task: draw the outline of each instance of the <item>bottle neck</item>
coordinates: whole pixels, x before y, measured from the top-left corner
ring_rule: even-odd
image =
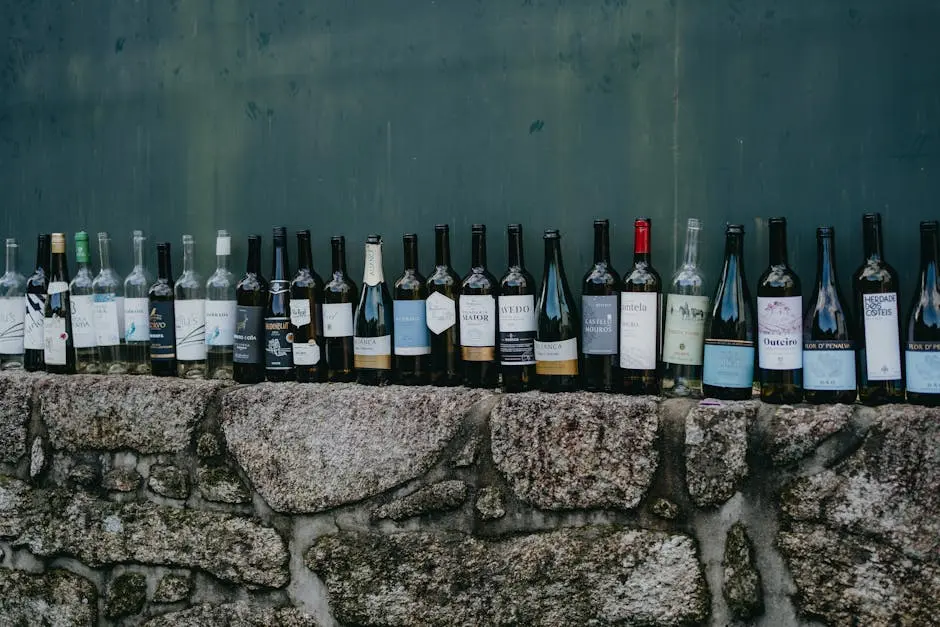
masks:
[[[651,265],[650,240],[650,229],[648,224],[636,225],[635,230],[634,265],[642,264]]]
[[[413,240],[406,240],[404,243],[404,267],[405,271],[417,271],[418,265],[418,255],[417,242]]]
[[[363,281],[368,286],[374,286],[378,285],[384,281],[384,277],[382,261],[382,247],[380,243],[367,243],[365,246],[365,256]]]
[[[170,254],[166,251],[161,250],[158,254],[158,279],[166,281],[170,281],[172,276],[172,268]]]
[[[729,234],[726,236],[725,257],[725,266],[727,267],[732,264],[736,267],[740,265],[740,261],[743,257],[743,234]]]
[[[817,237],[817,283],[820,288],[834,287],[836,284],[836,277],[834,247],[834,241],[831,236]]]
[[[6,260],[5,258],[6,265],[5,267],[8,274],[17,272],[17,250],[18,246],[15,244],[7,244],[6,249]]]
[[[595,225],[594,230],[594,264],[610,264],[609,229],[607,225]]]
[[[863,232],[864,253],[867,260],[883,260],[883,245],[881,227],[880,222],[874,222],[872,223],[866,223]]]
[[[700,229],[696,228],[688,228],[687,231],[683,259],[683,267],[697,267],[698,263],[699,239]]]
[[[38,241],[36,267],[37,270],[42,270],[47,276],[50,271],[50,254],[48,237],[40,237]]]
[[[183,243],[183,274],[190,274],[194,272],[194,251],[192,242]]]
[[[510,268],[520,267],[524,267],[524,252],[522,234],[517,231],[510,231],[508,238],[508,264]]]
[[[435,236],[435,265],[438,267],[445,266],[449,267],[451,263],[450,256],[449,235],[449,231],[436,231]]]
[[[224,254],[217,254],[217,269],[220,270],[228,271],[230,262],[230,255]]]
[[[346,266],[345,244],[343,242],[335,241],[332,244],[332,271],[334,274],[339,273],[345,275],[347,271]]]
[[[102,272],[111,269],[110,260],[110,239],[99,239],[99,249],[100,265]]]
[[[140,269],[141,271],[144,267],[144,240],[139,238],[135,238],[133,244],[133,249],[135,269]]]
[[[546,278],[551,277],[553,273],[557,276],[552,277],[557,280],[563,275],[563,266],[560,243],[560,239],[556,237],[550,238],[544,240],[544,249],[545,257],[543,274]]]
[[[65,252],[59,253],[54,252],[51,256],[51,270],[53,279],[57,281],[68,281],[69,275],[67,265],[67,258]]]
[[[486,241],[484,233],[474,232],[472,236],[471,264],[472,268],[485,268],[487,263],[486,254]]]
[[[938,233],[935,229],[930,231],[921,231],[921,273],[923,284],[922,288],[928,291],[937,291],[938,287]]]
[[[787,252],[786,228],[785,223],[773,223],[770,227],[770,237],[769,260],[771,266],[788,265]]]
[[[298,270],[307,270],[309,273],[313,271],[312,253],[310,241],[309,237],[298,238]]]
[[[271,281],[287,281],[287,257],[286,242],[282,240],[275,240],[273,254]]]

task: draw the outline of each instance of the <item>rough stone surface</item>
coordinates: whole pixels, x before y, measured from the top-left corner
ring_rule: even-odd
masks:
[[[242,504],[251,502],[250,494],[240,478],[231,468],[224,466],[200,466],[197,472],[197,480],[199,491],[203,499],[213,502],[236,504]]]
[[[45,625],[58,627],[89,626],[97,624],[97,595],[94,585],[86,579],[64,570],[52,570],[42,574],[30,574],[18,571],[0,569],[0,625],[16,626]]]
[[[475,506],[479,515],[482,520],[493,520],[501,518],[506,514],[503,494],[501,489],[497,487],[485,487],[480,490]]]
[[[33,494],[28,484],[15,478],[0,475],[0,537],[12,538],[17,536],[27,528],[34,516],[43,512],[47,509],[42,502],[32,498]]]
[[[85,449],[104,450],[130,449],[147,454],[180,452],[190,444],[195,426],[204,415],[211,399],[223,384],[217,381],[197,381],[162,377],[77,375],[65,377],[47,377],[38,379],[40,414],[48,429],[49,438],[55,448],[70,451]]]
[[[693,502],[700,507],[720,505],[732,496],[748,473],[746,456],[748,428],[755,418],[760,403],[753,401],[701,403],[687,415],[685,442],[687,486]]]
[[[69,481],[74,484],[86,488],[92,488],[97,486],[100,476],[100,466],[96,463],[86,463],[77,463],[69,472],[68,477]]]
[[[150,469],[150,475],[148,481],[148,486],[153,492],[169,498],[184,499],[188,497],[190,493],[189,478],[186,472],[173,465],[153,465]]]
[[[213,433],[204,433],[199,436],[196,449],[197,455],[201,458],[212,458],[217,457],[223,454],[224,450],[219,437]]]
[[[295,513],[316,512],[366,498],[424,474],[435,462],[454,437],[468,410],[492,393],[483,390],[394,386],[378,388],[348,384],[278,384],[237,387],[223,397],[223,430],[229,448],[255,488],[275,511]]]
[[[466,484],[458,480],[450,480],[441,482],[424,487],[408,495],[380,507],[373,513],[373,519],[390,519],[398,521],[423,514],[454,509],[460,506],[467,498],[469,490]]]
[[[189,597],[193,589],[193,579],[191,575],[186,575],[170,573],[163,576],[160,580],[154,593],[152,600],[158,603],[172,603],[182,601]]]
[[[109,491],[130,492],[137,490],[141,482],[142,477],[134,468],[117,468],[105,473],[102,479],[102,487]]]
[[[25,546],[38,556],[71,555],[94,567],[127,562],[201,569],[227,581],[280,588],[288,579],[287,564],[288,556],[284,541],[273,529],[267,528],[248,518],[218,513],[175,508],[148,503],[119,504],[95,499],[84,493],[68,494],[60,491],[34,492],[29,497],[36,501],[45,501],[45,514],[34,515],[15,542],[15,546]]]
[[[481,446],[481,437],[475,433],[467,439],[454,458],[453,465],[457,468],[465,468],[473,466],[476,462]]]
[[[31,478],[35,478],[44,470],[46,458],[42,437],[36,437],[33,441],[31,448],[29,473]]]
[[[763,613],[763,598],[761,578],[754,560],[754,550],[745,528],[742,524],[736,523],[728,530],[723,561],[724,575],[723,594],[734,617],[740,620],[751,619]]]
[[[388,535],[345,533],[320,537],[306,554],[306,564],[323,579],[329,591],[334,616],[343,624],[398,625],[508,624],[570,625],[595,623],[650,624],[685,624],[703,620],[708,612],[708,596],[702,572],[696,560],[694,540],[684,535],[609,527],[582,527],[513,537],[489,542],[461,534],[405,533]]]
[[[321,624],[312,617],[294,608],[266,608],[244,602],[237,602],[213,606],[206,604],[197,606],[190,609],[166,614],[152,619],[144,623],[147,627],[266,627],[270,626],[285,627],[321,627]]]
[[[667,499],[663,498],[656,498],[651,505],[651,509],[654,514],[659,517],[666,520],[674,520],[678,517],[679,511],[678,505]]]
[[[658,464],[659,456],[657,449],[658,405],[652,398],[583,393],[550,394],[527,393],[500,396],[491,416],[491,444],[493,459],[519,499],[545,509],[599,508],[610,507],[629,509],[636,507],[648,488]]]
[[[840,404],[809,407],[780,406],[776,409],[770,422],[766,444],[774,463],[778,465],[787,465],[800,460],[807,456],[824,440],[844,428],[852,418],[854,411],[853,406]]]
[[[37,378],[22,373],[18,374],[2,373],[0,377],[0,462],[15,463],[27,452],[27,430],[29,422],[29,405],[31,397],[33,383]]]
[[[146,602],[147,583],[145,575],[139,573],[124,573],[113,580],[108,587],[105,606],[105,616],[114,619],[139,613]]]

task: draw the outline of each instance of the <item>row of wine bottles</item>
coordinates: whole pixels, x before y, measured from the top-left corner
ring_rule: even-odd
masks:
[[[448,226],[435,226],[436,266],[427,280],[418,272],[417,235],[404,235],[404,272],[390,290],[384,278],[381,237],[369,235],[365,247],[365,269],[361,293],[346,273],[344,238],[332,237],[332,278],[325,283],[313,269],[309,231],[297,232],[298,268],[291,280],[285,228],[275,228],[271,281],[261,275],[261,236],[249,236],[247,272],[237,284],[228,267],[232,240],[220,230],[215,244],[219,267],[205,283],[193,269],[193,238],[183,235],[183,272],[174,282],[168,243],[157,244],[159,278],[152,282],[143,263],[144,234],[134,231],[135,268],[123,283],[109,264],[109,235],[98,233],[101,271],[92,277],[86,232],[75,234],[77,275],[69,281],[64,234],[40,235],[36,271],[26,283],[24,308],[22,279],[15,271],[15,241],[7,240],[7,272],[0,280],[0,365],[55,372],[150,373],[167,376],[229,378],[245,383],[282,380],[455,385],[502,387],[507,391],[585,389],[595,391],[750,399],[756,375],[762,400],[773,403],[892,402],[909,401],[924,404],[940,404],[940,288],[937,283],[938,223],[921,222],[921,272],[905,331],[901,333],[896,272],[883,259],[880,215],[863,215],[864,261],[852,280],[857,318],[839,288],[835,269],[834,228],[817,228],[818,258],[815,291],[804,310],[800,281],[787,262],[785,218],[770,219],[770,264],[758,281],[756,304],[751,298],[743,269],[743,226],[727,226],[723,268],[713,299],[709,299],[698,263],[699,220],[688,220],[685,254],[669,285],[664,286],[650,259],[650,219],[636,219],[633,266],[622,278],[610,264],[608,221],[595,220],[594,264],[583,279],[579,313],[565,275],[558,230],[546,230],[544,271],[540,290],[525,266],[521,225],[508,226],[509,267],[500,282],[487,270],[485,225],[473,225],[471,270],[462,280],[451,267]]]

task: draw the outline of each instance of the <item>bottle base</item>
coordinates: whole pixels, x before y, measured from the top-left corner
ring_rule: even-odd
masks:
[[[388,370],[361,369],[357,371],[356,382],[361,385],[376,386],[386,386],[392,384],[392,372]]]

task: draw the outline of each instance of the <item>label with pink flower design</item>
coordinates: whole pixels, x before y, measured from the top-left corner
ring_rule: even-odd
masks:
[[[758,297],[758,351],[760,368],[772,370],[793,370],[802,368],[802,296],[792,297]]]

